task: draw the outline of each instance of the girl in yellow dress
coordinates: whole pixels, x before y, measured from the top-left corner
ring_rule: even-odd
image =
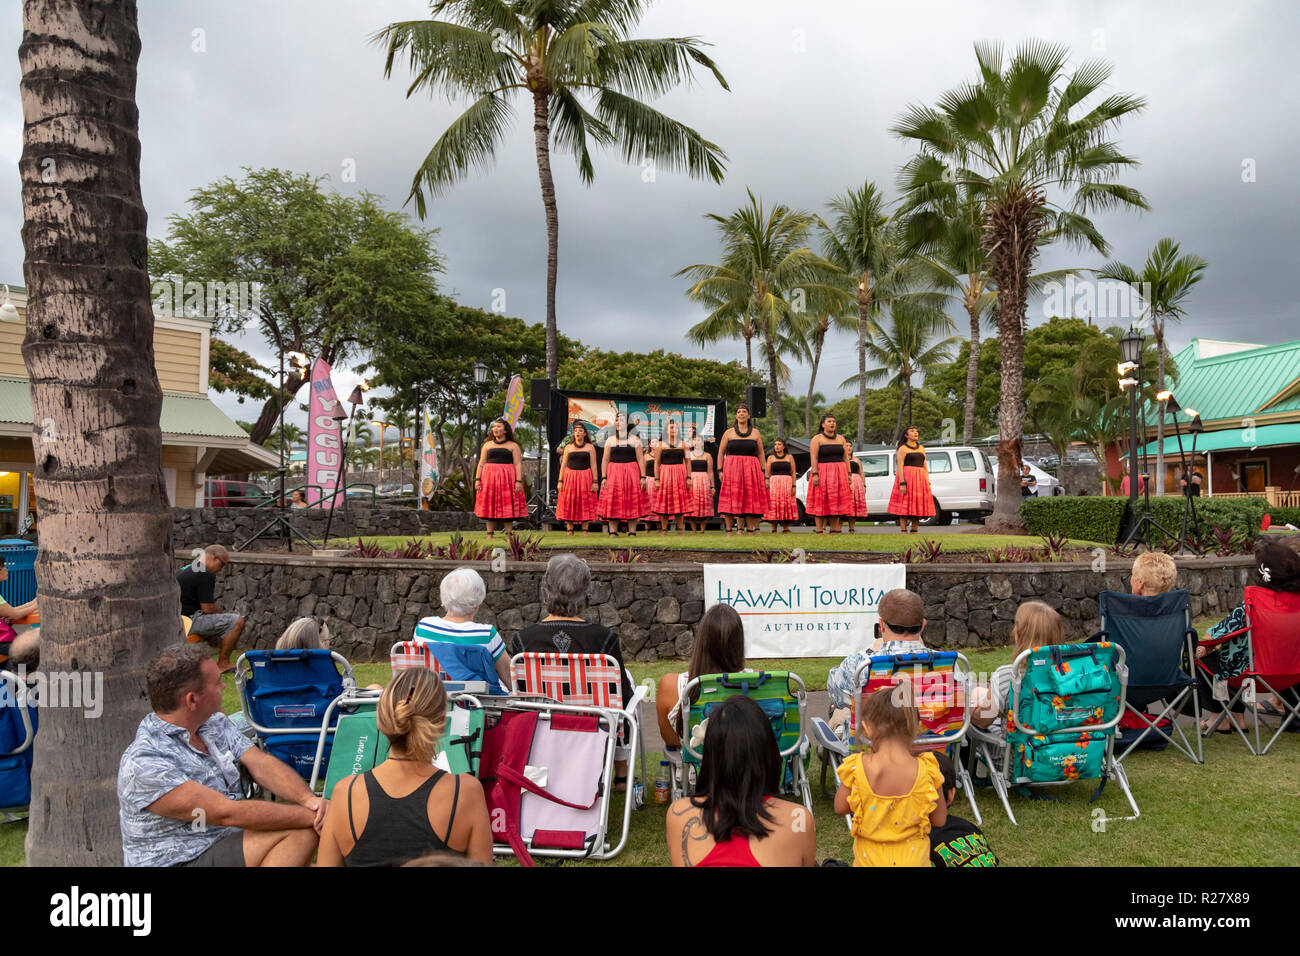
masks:
[[[871,753],[853,754],[838,767],[839,786],[834,807],[836,814],[852,813],[855,866],[930,866],[930,828],[943,826],[946,821],[946,805],[940,798],[943,776],[933,752],[913,756],[911,746],[920,728],[919,715],[907,696],[911,684],[878,690],[864,701],[860,729],[871,742]],[[894,698],[901,697],[906,702],[901,706]]]

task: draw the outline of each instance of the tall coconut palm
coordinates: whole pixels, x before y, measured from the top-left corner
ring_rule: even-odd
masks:
[[[835,279],[837,268],[807,248],[815,220],[811,214],[779,204],[769,209],[748,189],[748,203],[728,216],[706,214],[718,227],[723,253],[721,265],[693,264],[675,273],[695,280],[687,295],[698,301],[719,304],[705,322],[722,313],[729,316],[747,312],[757,331],[767,365],[769,393],[773,398],[778,437],[785,437],[783,406],[778,400],[783,354],[800,354],[799,343],[811,321],[809,313],[843,304],[844,293]]]
[[[899,301],[892,304],[889,321],[874,323],[874,335],[865,345],[866,354],[878,367],[845,380],[840,387],[846,387],[857,381],[872,383],[884,382],[901,390],[894,441],[902,435],[904,407],[907,409],[907,422],[911,424],[912,379],[953,361],[953,349],[959,344],[959,339],[949,334],[955,329],[950,319],[940,311],[925,308],[906,301]]]
[[[883,196],[874,184],[868,181],[861,187],[834,198],[828,203],[829,221],[822,221],[822,254],[847,276],[857,305],[858,399],[858,442],[865,433],[865,414],[868,344],[875,331],[875,319],[892,303],[905,296],[915,299],[924,294],[907,291],[909,285],[918,279],[914,266],[903,250],[896,225],[887,214]],[[923,304],[934,305],[932,300]]]
[[[1144,109],[1144,99],[1116,92],[1085,110],[1082,104],[1110,79],[1110,66],[1093,60],[1066,74],[1067,50],[1034,40],[1018,47],[1007,63],[999,43],[975,44],[980,78],[941,95],[936,106],[912,105],[891,131],[917,143],[942,177],[965,187],[972,202],[981,202],[985,218],[981,242],[988,253],[989,273],[999,293],[996,307],[1001,361],[997,495],[994,512],[985,525],[996,531],[1023,528],[1016,475],[1023,435],[1023,352],[1029,278],[1044,234],[1107,254],[1107,244],[1088,214],[1111,208],[1149,208],[1141,193],[1115,181],[1121,170],[1136,163],[1107,137],[1124,117]]]
[[[900,187],[907,198],[899,214],[904,248],[916,257],[917,264],[930,283],[964,311],[968,317],[970,349],[967,371],[962,443],[968,445],[973,437],[981,325],[996,327],[996,293],[989,270],[988,254],[982,242],[986,216],[983,204],[971,197],[968,188],[946,177],[934,156],[918,156],[904,165],[899,178]],[[1078,269],[1041,272],[1029,277],[1030,292],[1037,292],[1050,283],[1063,281],[1067,276],[1080,274]],[[1043,232],[1039,243],[1050,242],[1051,236]]]
[[[31,813],[26,840],[27,863],[39,866],[120,865],[122,859],[116,781],[119,758],[148,710],[145,668],[161,646],[181,638],[177,585],[170,548],[172,520],[161,463],[161,389],[154,369],[153,322],[147,266],[146,215],[140,192],[136,68],[141,48],[134,0],[30,0],[24,4],[20,91],[24,117],[21,172],[28,303],[22,354],[29,377],[34,420],[35,490],[40,512],[40,553],[35,567],[41,614],[41,671],[102,680],[101,714],[70,707],[43,708],[33,763]]]
[[[1152,249],[1140,273],[1131,267],[1117,261],[1108,262],[1097,274],[1099,278],[1119,281],[1129,285],[1144,301],[1144,316],[1151,320],[1157,347],[1157,392],[1165,388],[1167,351],[1165,335],[1167,321],[1177,321],[1185,314],[1184,303],[1193,287],[1201,280],[1208,265],[1206,260],[1194,254],[1180,255],[1180,244],[1171,238],[1162,238]],[[1163,445],[1164,429],[1164,415],[1157,416],[1157,445],[1156,494],[1165,494],[1165,477]]]
[[[703,290],[695,299],[712,308],[708,316],[688,329],[685,337],[696,346],[705,347],[724,341],[744,340],[745,345],[747,382],[754,382],[753,359],[753,341],[758,331],[749,307],[749,301],[733,302],[710,297]]]
[[[851,331],[857,329],[858,317],[848,311],[832,311],[824,310],[813,316],[802,350],[805,360],[809,362],[811,369],[805,404],[805,435],[812,436],[811,425],[814,403],[824,402],[826,398],[814,390],[826,338],[831,328]]]
[[[511,98],[520,90],[531,100],[535,153],[547,226],[546,375],[556,385],[558,350],[555,300],[558,265],[558,217],[550,158],[552,144],[575,155],[581,180],[589,185],[595,176],[588,143],[618,146],[625,161],[646,163],[721,182],[726,154],[694,130],[648,106],[642,99],[659,96],[693,78],[695,65],[708,69],[725,90],[727,83],[697,38],[633,39],[629,37],[647,5],[646,0],[582,0],[578,2],[513,2],[509,0],[432,0],[432,20],[392,23],[372,38],[388,48],[384,74],[388,78],[399,55],[405,55],[414,78],[407,90],[407,97],[421,90],[474,100],[442,134],[418,169],[410,192],[420,218],[426,215],[426,193],[437,196],[473,168],[489,166],[511,118]]]

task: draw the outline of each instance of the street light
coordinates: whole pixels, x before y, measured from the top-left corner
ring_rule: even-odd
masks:
[[[483,440],[482,421],[482,402],[483,386],[486,382],[489,370],[483,362],[477,362],[473,367],[473,375],[475,383],[476,403],[478,426],[478,444],[481,445]]]
[[[1132,326],[1120,341],[1121,355],[1124,362],[1116,368],[1122,377],[1119,384],[1121,389],[1129,391],[1130,436],[1128,462],[1130,507],[1136,509],[1140,479],[1135,463],[1137,452],[1137,395],[1141,378],[1141,361],[1144,337]],[[1137,372],[1136,377],[1128,377],[1131,372]]]

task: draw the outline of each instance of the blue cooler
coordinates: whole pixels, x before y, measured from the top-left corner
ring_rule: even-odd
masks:
[[[22,538],[0,539],[0,553],[3,557],[9,573],[7,581],[0,583],[0,595],[8,604],[16,606],[29,602],[36,596],[36,583],[34,567],[38,550],[37,545]]]

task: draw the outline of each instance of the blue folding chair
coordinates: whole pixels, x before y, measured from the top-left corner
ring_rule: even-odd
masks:
[[[323,649],[305,650],[254,650],[241,655],[236,666],[235,680],[244,716],[255,733],[257,743],[267,752],[293,767],[306,780],[312,780],[314,768],[323,760],[327,764],[337,717],[333,725],[328,724],[332,703],[356,687],[350,663],[338,653]],[[317,757],[323,730],[325,751]]]
[[[1202,740],[1199,730],[1200,710],[1193,673],[1197,633],[1192,627],[1189,591],[1179,589],[1151,596],[1105,591],[1098,596],[1102,628],[1088,640],[1093,642],[1108,640],[1124,648],[1128,670],[1128,679],[1125,712],[1134,714],[1144,726],[1134,740],[1128,741],[1115,758],[1120,762],[1152,735],[1165,740],[1196,763],[1204,763]],[[1190,697],[1197,731],[1193,733],[1194,748],[1177,719],[1184,703]],[[1163,702],[1163,709],[1153,717],[1147,709],[1156,702]],[[1168,720],[1168,733],[1159,725]]]
[[[30,802],[31,787],[32,747],[38,724],[38,713],[34,702],[30,699],[26,685],[18,676],[9,671],[0,671],[0,822],[13,822],[26,818],[11,811],[26,809]]]
[[[486,682],[491,694],[509,695],[510,689],[502,685],[491,653],[486,645],[430,641],[417,638],[409,641],[397,642],[390,650],[390,662],[395,669],[412,666],[428,666],[433,663],[435,669],[449,681],[468,683]],[[432,660],[420,658],[425,652]]]

